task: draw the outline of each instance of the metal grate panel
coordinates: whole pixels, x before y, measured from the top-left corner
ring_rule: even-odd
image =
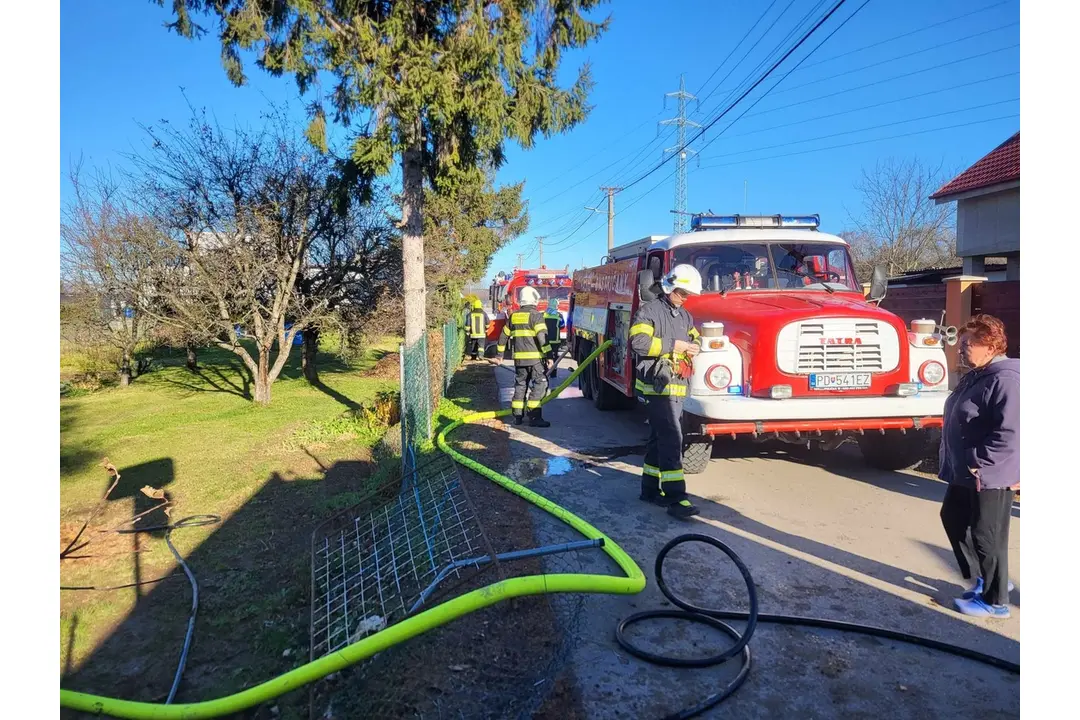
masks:
[[[423,597],[429,600],[436,588],[452,578],[459,578],[466,569],[455,564],[491,552],[453,461],[441,455],[409,475],[396,496],[380,503],[375,499],[345,511],[317,528],[312,538],[311,658],[317,659],[398,622],[412,613]]]

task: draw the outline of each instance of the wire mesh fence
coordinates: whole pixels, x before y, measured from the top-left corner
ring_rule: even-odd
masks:
[[[431,420],[463,357],[465,345],[465,334],[461,318],[444,324],[442,330],[429,333],[411,346],[400,345],[399,352],[401,358],[400,377],[401,396],[402,472],[407,475],[415,470],[417,447],[431,440],[434,428]]]

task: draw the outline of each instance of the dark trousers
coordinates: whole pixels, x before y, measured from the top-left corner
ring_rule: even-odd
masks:
[[[483,348],[485,338],[469,338],[468,351],[472,359],[477,359]]]
[[[945,531],[951,544],[963,577],[970,580],[975,572],[984,579],[983,601],[998,606],[1008,601],[1008,552],[1011,511],[1015,493],[1007,489],[985,489],[978,492],[973,488],[950,484],[946,492],[940,514]]]
[[[512,401],[512,412],[515,417],[522,417],[527,409],[531,412],[536,411],[540,408],[540,402],[547,393],[548,384],[542,363],[538,362],[532,365],[517,366],[514,390]]]
[[[647,411],[650,428],[650,435],[646,445],[642,478],[642,494],[646,496],[661,495],[666,501],[675,502],[685,499],[686,492],[682,466],[682,450],[683,442],[681,422],[682,408],[682,397],[650,396],[647,403]]]

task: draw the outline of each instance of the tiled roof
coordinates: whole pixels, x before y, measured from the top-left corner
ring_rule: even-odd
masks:
[[[1020,177],[1020,132],[1017,133],[986,155],[965,171],[946,184],[930,197],[936,199],[1012,181],[1018,181]]]

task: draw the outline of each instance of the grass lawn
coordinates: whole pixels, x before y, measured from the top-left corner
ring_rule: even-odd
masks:
[[[171,520],[206,512],[222,516],[221,524],[175,531],[172,540],[193,570],[200,584],[200,612],[187,671],[176,702],[208,699],[262,681],[301,663],[306,658],[310,535],[314,525],[340,507],[350,504],[371,486],[371,450],[378,433],[347,415],[350,410],[372,402],[379,392],[397,388],[397,355],[386,356],[395,346],[392,341],[370,349],[362,362],[350,366],[330,354],[320,354],[321,387],[310,386],[301,375],[298,347],[273,389],[270,408],[255,407],[239,359],[219,350],[201,351],[198,372],[185,368],[183,352],[161,358],[156,369],[126,387],[60,399],[61,549],[65,546],[111,482],[100,463],[106,455],[122,474],[105,510],[85,536],[93,542],[60,565],[61,586],[112,586],[166,576],[163,582],[120,590],[61,592],[61,667],[63,687],[133,699],[161,701],[167,694],[183,640],[191,601],[190,586],[158,533],[123,535],[101,532],[157,504],[140,491],[145,485],[164,490],[172,503]],[[283,716],[301,716],[301,699],[280,707]],[[158,510],[142,521],[147,525],[170,521]]]

